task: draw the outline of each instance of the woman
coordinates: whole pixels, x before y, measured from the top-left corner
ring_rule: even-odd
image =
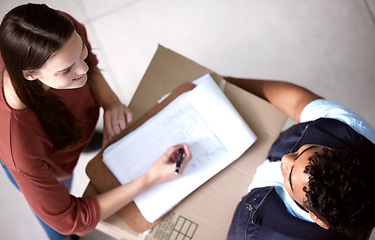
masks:
[[[72,234],[83,235],[94,229],[100,219],[104,219],[123,207],[137,196],[156,185],[180,177],[174,174],[175,164],[171,160],[182,145],[185,149],[183,169],[192,157],[186,144],[169,148],[144,175],[130,183],[94,197],[77,198],[70,195],[68,187],[71,182],[71,176],[80,154],[86,147],[95,129],[100,107],[104,108],[103,146],[107,145],[109,138],[120,133],[132,119],[131,111],[122,103],[109,87],[97,67],[97,59],[91,52],[84,27],[69,15],[52,9],[45,5],[27,4],[15,8],[6,14],[0,27],[0,48],[1,52],[0,71],[2,77],[1,86],[3,90],[0,96],[0,112],[1,116],[0,133],[0,158],[5,170],[12,181],[22,192],[32,209],[40,219],[50,239],[63,239]]]

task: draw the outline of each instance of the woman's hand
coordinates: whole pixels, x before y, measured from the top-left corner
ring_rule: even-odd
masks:
[[[192,157],[190,150],[187,144],[186,143],[177,145],[171,147],[150,167],[146,173],[151,179],[154,185],[163,183],[177,178],[182,175],[184,170]],[[178,151],[182,146],[184,150],[182,162],[179,174],[175,174],[177,157],[178,157]]]
[[[128,204],[140,195],[157,185],[180,177],[192,157],[189,147],[185,144],[180,144],[169,148],[146,172],[146,173],[132,181],[95,196],[99,206],[100,212],[100,219],[104,219],[110,216]],[[181,165],[180,174],[175,174],[176,166],[176,160],[178,155],[178,151],[182,146],[184,148],[183,161]]]
[[[129,108],[125,105],[120,102],[117,102],[113,104],[108,106],[104,109],[104,116],[103,114],[104,121],[103,136],[103,140],[102,144],[103,148],[108,145],[110,138],[118,134],[127,127],[125,126],[132,121],[132,114]]]

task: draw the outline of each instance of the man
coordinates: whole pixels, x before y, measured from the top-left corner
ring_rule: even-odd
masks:
[[[286,82],[228,78],[226,80],[270,102],[298,123],[281,134],[270,149],[269,158],[259,167],[249,188],[249,192],[239,204],[234,215],[227,239],[320,239],[368,239],[375,224],[375,179],[374,175],[375,167],[375,130],[362,118],[349,109],[328,101],[306,89]]]

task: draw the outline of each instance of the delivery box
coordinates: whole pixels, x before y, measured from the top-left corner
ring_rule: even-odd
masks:
[[[173,91],[177,96],[181,93],[174,90],[184,83],[190,83],[194,80],[208,73],[221,88],[226,96],[256,136],[257,140],[243,155],[206,182],[185,198],[169,212],[155,222],[148,222],[142,215],[134,202],[128,205],[113,216],[99,223],[97,229],[115,238],[160,240],[175,239],[225,239],[237,204],[247,192],[247,188],[255,173],[256,167],[264,161],[273,142],[278,136],[286,120],[286,116],[272,105],[265,101],[227,82],[220,76],[214,72],[166,48],[159,46],[129,106],[132,111],[134,119],[132,125],[113,141],[118,140],[162,109],[173,99],[157,104],[161,97]],[[100,151],[88,164],[86,171],[90,179],[90,183],[84,195],[94,195],[108,190],[120,184],[103,162],[103,151]],[[233,123],[227,122],[228,126]]]

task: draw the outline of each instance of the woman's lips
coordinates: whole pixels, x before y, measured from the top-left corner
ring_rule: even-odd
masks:
[[[81,80],[84,76],[86,74],[83,74],[77,78],[74,78],[73,81]]]

